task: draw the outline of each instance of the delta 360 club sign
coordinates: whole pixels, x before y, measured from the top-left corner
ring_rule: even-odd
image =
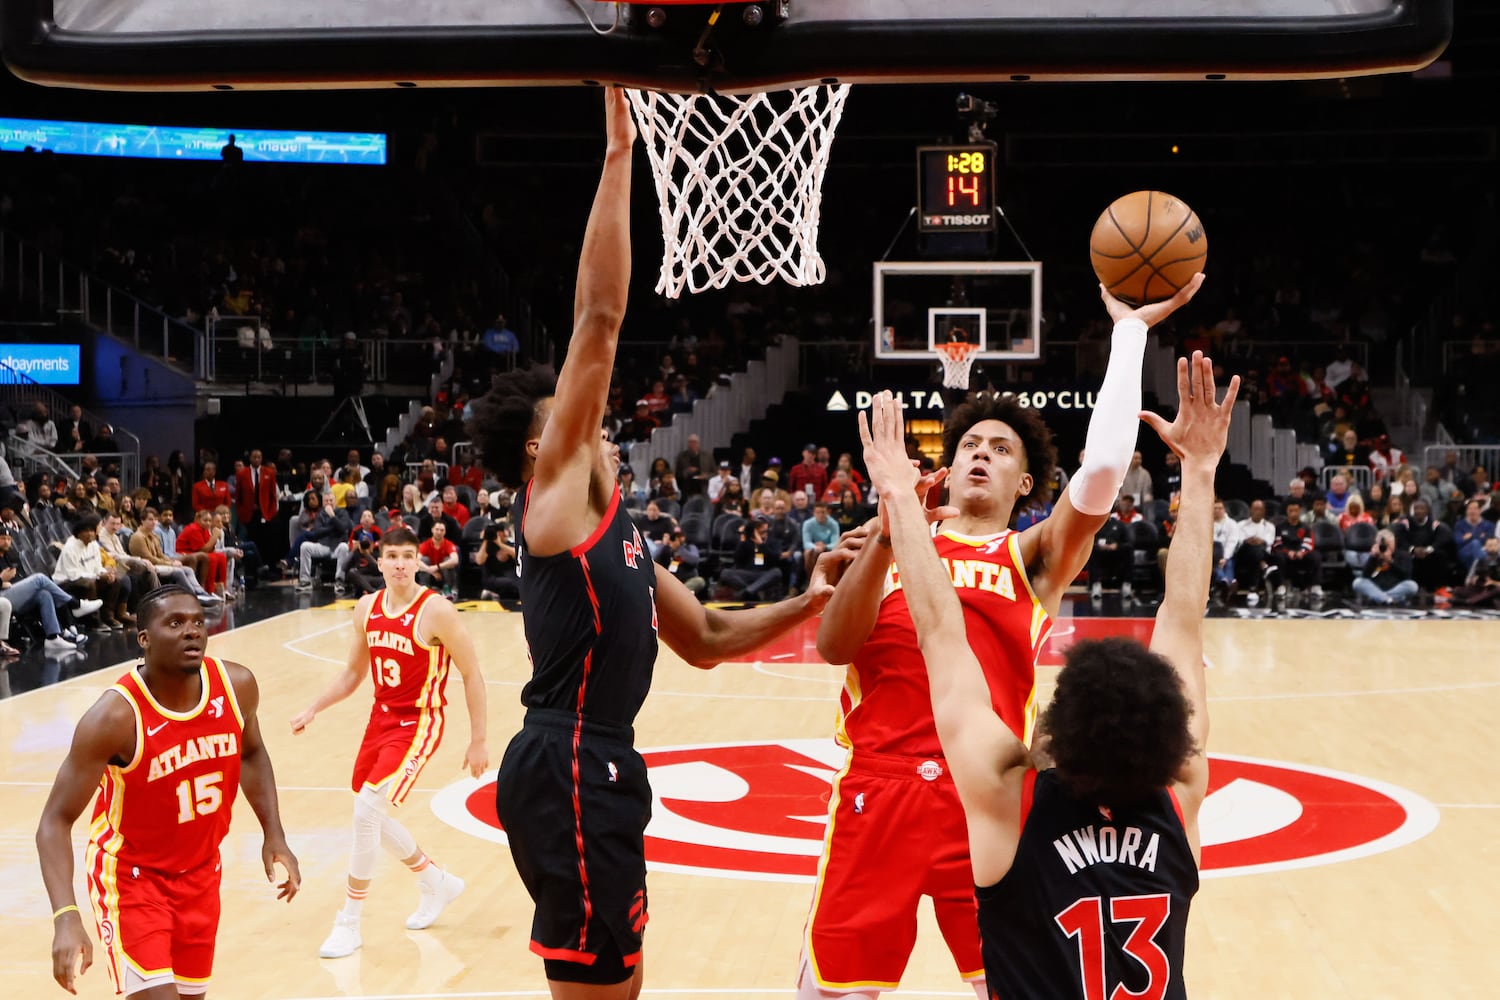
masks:
[[[845,763],[845,753],[830,738],[649,748],[640,750],[648,766],[654,797],[654,816],[645,834],[649,870],[768,881],[812,882],[820,855],[832,782]],[[1378,781],[1316,767],[1244,757],[1210,754],[1210,793],[1201,812],[1203,877],[1224,877],[1315,866],[1381,853],[1415,841],[1436,828],[1439,813],[1431,803],[1409,791]],[[506,839],[494,812],[494,775],[456,782],[436,793],[431,806],[442,820],[475,836],[504,844]]]

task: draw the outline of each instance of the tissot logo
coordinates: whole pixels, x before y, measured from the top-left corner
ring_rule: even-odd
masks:
[[[645,838],[649,869],[772,881],[812,881],[821,850],[832,783],[844,765],[845,752],[828,739],[642,749],[654,792],[653,817]],[[1251,758],[1211,755],[1210,792],[1201,814],[1204,877],[1222,877],[1321,865],[1380,853],[1413,842],[1431,831],[1439,821],[1435,806],[1411,792],[1373,780],[1323,769]],[[494,778],[457,781],[434,796],[432,809],[449,824],[485,839],[505,843],[494,809]],[[858,815],[882,822],[879,799],[867,798]]]

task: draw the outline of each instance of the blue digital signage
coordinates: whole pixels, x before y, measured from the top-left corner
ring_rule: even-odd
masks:
[[[59,154],[185,160],[218,160],[231,132],[246,162],[316,163],[346,165],[385,165],[388,139],[384,133],[255,130],[0,118],[0,151],[22,151],[27,147]]]
[[[0,364],[36,383],[59,385],[78,385],[80,380],[80,344],[30,344],[0,343]]]

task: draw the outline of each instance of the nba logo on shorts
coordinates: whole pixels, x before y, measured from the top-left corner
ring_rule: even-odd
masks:
[[[925,781],[934,781],[943,774],[943,768],[937,762],[928,760],[917,767],[917,772]]]
[[[617,782],[618,778],[618,773],[616,765],[613,761],[607,763],[607,768],[610,782]]]

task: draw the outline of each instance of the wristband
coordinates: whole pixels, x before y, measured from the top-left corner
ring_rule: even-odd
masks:
[[[75,904],[70,904],[60,908],[53,913],[52,918],[54,920],[68,912],[79,912],[79,907]]]

